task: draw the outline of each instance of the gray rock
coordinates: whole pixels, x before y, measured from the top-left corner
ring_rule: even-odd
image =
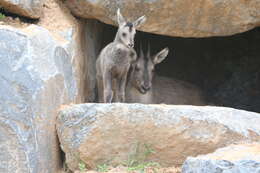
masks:
[[[249,112],[235,109],[219,107],[212,107],[160,105],[124,104],[117,103],[111,104],[85,104],[69,106],[60,111],[57,121],[57,130],[62,149],[66,155],[66,162],[71,170],[76,170],[80,161],[85,162],[88,167],[93,168],[100,164],[118,165],[130,159],[143,159],[158,162],[163,166],[178,166],[183,163],[188,156],[194,156],[213,152],[218,148],[237,142],[256,141],[260,141],[260,117],[258,113]],[[145,159],[144,157],[147,147],[155,151]]]
[[[78,97],[78,86],[74,67],[71,61],[71,53],[74,49],[70,40],[66,44],[62,44],[53,37],[50,32],[43,28],[35,25],[31,25],[22,29],[18,29],[1,25],[0,28],[0,92],[0,173],[54,173],[60,166],[60,153],[55,128],[56,110],[63,104],[67,104],[75,101]],[[67,48],[71,48],[71,52],[68,52]]]
[[[237,0],[217,0],[213,1],[209,0],[201,1],[179,0],[120,0],[67,0],[66,3],[73,13],[78,16],[88,18],[95,18],[103,22],[116,25],[116,11],[119,7],[128,20],[133,20],[140,16],[145,15],[147,16],[147,21],[140,29],[142,31],[171,36],[192,37],[226,36],[247,31],[255,27],[259,26],[260,20],[260,5],[259,0],[252,0],[244,2]]]
[[[85,32],[83,45],[84,49],[84,55],[86,56],[85,67],[84,72],[85,70],[85,79],[84,81],[88,84],[84,86],[84,90],[86,98],[85,102],[94,102],[96,97],[96,89],[95,91],[96,83],[96,68],[95,63],[96,65],[96,59],[98,56],[100,52],[102,43],[102,34],[100,34],[103,30],[103,25],[99,22],[95,20],[85,20],[84,23],[84,34]]]
[[[19,15],[31,18],[33,19],[37,19],[41,17],[42,13],[43,9],[42,11],[44,0],[1,0],[0,2],[0,6],[9,12]]]
[[[219,149],[214,153],[202,156],[194,157],[189,157],[184,163],[182,169],[182,173],[238,173],[260,173],[260,143],[256,144],[233,145],[223,148]]]

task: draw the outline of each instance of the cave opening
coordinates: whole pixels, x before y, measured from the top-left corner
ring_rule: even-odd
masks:
[[[209,105],[222,106],[251,111],[260,112],[260,32],[260,28],[255,28],[255,29],[242,33],[230,36],[220,37],[196,38],[186,38],[165,36],[142,32],[138,31],[135,38],[136,45],[140,44],[145,45],[150,44],[152,54],[156,53],[165,47],[169,47],[170,51],[166,59],[156,67],[156,74],[188,82],[197,86],[202,90],[208,104]],[[110,25],[102,24],[101,45],[99,51],[110,42],[113,40],[118,28]],[[138,47],[135,47],[138,53]]]

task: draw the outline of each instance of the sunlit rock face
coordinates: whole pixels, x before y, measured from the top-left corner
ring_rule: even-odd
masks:
[[[67,0],[66,4],[75,15],[85,18],[95,18],[103,22],[110,24],[116,24],[116,11],[119,7],[124,15],[128,20],[133,20],[142,15],[146,15],[148,19],[147,21],[141,29],[142,31],[165,35],[171,36],[192,37],[226,36],[244,32],[260,25],[260,4],[259,0],[244,1],[240,0],[198,0],[194,1],[186,0],[145,0],[141,1],[125,0],[83,0],[79,1],[71,0]]]

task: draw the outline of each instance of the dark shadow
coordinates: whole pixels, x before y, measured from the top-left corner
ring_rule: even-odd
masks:
[[[170,52],[167,58],[158,66],[156,70],[158,74],[186,81],[194,84],[200,87],[203,91],[207,99],[208,103],[223,106],[247,110],[256,112],[260,112],[260,32],[260,28],[257,28],[250,31],[243,33],[225,37],[197,38],[185,38],[164,36],[142,32],[138,32],[136,36],[136,49],[140,48],[138,45],[141,41],[146,49],[148,41],[151,45],[151,51],[154,54],[165,47],[170,47]],[[102,47],[113,40],[117,30],[117,28],[106,24],[104,27]]]
[[[13,19],[18,18],[19,18],[21,22],[26,23],[33,24],[37,24],[39,20],[37,19],[32,19],[22,16],[21,16],[17,14],[12,13],[7,10],[4,10],[6,9],[0,7],[0,13],[1,13],[7,17],[12,17]]]

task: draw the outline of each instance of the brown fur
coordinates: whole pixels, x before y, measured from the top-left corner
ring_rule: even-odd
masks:
[[[200,90],[195,86],[189,83],[182,81],[170,78],[160,76],[156,76],[153,71],[154,71],[155,65],[163,61],[168,54],[168,50],[167,48],[154,55],[155,56],[150,56],[148,48],[148,53],[144,56],[142,50],[137,62],[135,63],[132,71],[130,75],[130,78],[128,83],[127,88],[126,102],[131,103],[157,104],[163,103],[167,104],[186,105],[205,105],[205,102],[203,98]]]

